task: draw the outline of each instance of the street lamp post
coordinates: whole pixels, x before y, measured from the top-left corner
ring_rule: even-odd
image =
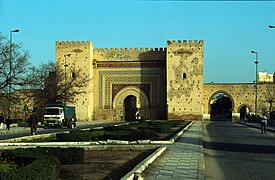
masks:
[[[17,29],[15,30],[11,30],[10,33],[10,54],[9,67],[9,71],[8,86],[9,84],[8,91],[8,117],[10,120],[11,110],[11,88],[12,72],[12,59],[13,61],[12,54],[12,34],[20,31]]]
[[[64,69],[65,73],[64,71],[65,79],[65,97],[64,104],[66,107],[67,95],[67,85],[66,78],[67,80],[66,73],[66,68],[68,65],[66,62],[66,57],[70,57],[72,55],[70,54],[65,54],[64,56],[65,58]]]
[[[256,81],[255,94],[255,117],[257,114],[257,100],[258,86],[258,62],[259,64],[258,59],[258,52],[254,51],[252,51],[250,52],[256,54],[256,59],[254,63],[255,63],[256,67],[256,80],[255,83]]]

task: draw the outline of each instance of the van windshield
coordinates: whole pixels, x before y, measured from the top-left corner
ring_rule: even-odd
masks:
[[[45,110],[44,114],[47,115],[59,115],[59,109],[45,109]]]

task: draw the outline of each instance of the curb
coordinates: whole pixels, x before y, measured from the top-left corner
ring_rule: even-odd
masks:
[[[154,153],[149,156],[144,160],[137,165],[132,171],[128,172],[125,176],[120,179],[123,180],[132,180],[138,178],[140,175],[149,165],[150,164],[162,154],[167,148],[167,147],[163,146],[165,147],[161,147],[157,149]]]
[[[171,139],[170,140],[171,142],[172,140],[174,144],[174,140],[175,141],[189,128],[194,122],[195,121],[191,121],[187,126],[184,127],[186,128],[184,128],[179,132]]]
[[[143,179],[143,177],[141,175],[144,170],[166,150],[168,148],[165,146],[158,148],[154,153],[149,156],[144,160],[138,164],[135,168],[124,176],[121,180],[128,180],[139,179]],[[172,144],[195,122],[193,121],[192,121],[186,126],[171,139],[169,141],[168,140],[166,144]]]

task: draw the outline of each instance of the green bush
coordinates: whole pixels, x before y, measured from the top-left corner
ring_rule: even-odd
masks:
[[[120,140],[133,141],[137,140],[152,139],[156,136],[155,131],[147,129],[140,129],[136,131],[106,131],[105,134],[105,138],[108,139]]]
[[[183,120],[171,120],[171,121],[173,125],[173,127],[181,126],[185,124],[186,122]]]
[[[155,128],[156,132],[161,133],[169,132],[172,126],[167,124],[165,125],[160,125]]]
[[[7,173],[12,172],[15,168],[16,170],[17,166],[14,162],[10,161],[9,161],[6,159],[0,159],[0,172]]]
[[[173,123],[170,121],[151,121],[153,122],[149,122],[149,129],[155,130],[158,133],[162,133],[169,132],[172,127],[173,127]]]
[[[47,156],[43,155],[45,156],[37,156],[35,160],[30,164],[26,166],[20,166],[12,171],[7,173],[2,171],[0,171],[0,179],[3,180],[19,180],[17,179],[24,180],[35,180],[39,179],[44,180],[49,180],[58,179],[59,175],[59,167],[60,163],[58,159],[56,157],[52,156]]]
[[[129,131],[107,131],[104,133],[104,137],[105,141],[107,139],[122,140],[127,140],[131,139],[132,141],[133,132]]]
[[[138,135],[137,133],[138,138],[137,136],[138,140],[152,139],[151,140],[155,138],[156,136],[156,132],[154,130],[146,129],[141,129],[139,130],[138,131]]]
[[[105,127],[102,129],[90,129],[89,131],[79,130],[74,130],[69,132],[71,133],[61,133],[56,135],[56,137],[57,141],[66,142],[76,142],[96,140],[105,140],[109,139],[122,140],[126,140],[130,141],[142,139],[152,139],[156,137],[156,133],[166,133],[171,132],[176,130],[171,128],[181,126],[186,123],[182,120],[173,120],[169,121],[163,120],[161,120],[157,121],[146,121],[138,123],[133,123],[128,125],[116,126],[109,126]]]
[[[104,127],[104,130],[109,131],[127,131],[134,130],[133,127],[134,126],[126,125],[122,125],[118,126],[108,126]]]
[[[57,141],[62,142],[76,142],[89,141],[93,140],[102,139],[102,135],[103,137],[104,135],[105,130],[92,130],[88,131],[73,131],[69,133],[62,133],[56,134],[56,137]]]
[[[42,147],[39,147],[35,148],[28,148],[30,149],[19,148],[15,150],[9,151],[2,153],[3,158],[11,160],[17,164],[19,164],[22,166],[28,165],[32,163],[36,158],[45,155],[50,155],[54,156],[60,160],[61,164],[74,164],[83,163],[84,159],[84,149],[82,148],[62,148]],[[21,161],[24,164],[20,164]]]
[[[21,127],[25,127],[26,126],[26,122],[22,120],[17,122],[19,124],[16,126]]]
[[[57,141],[62,142],[70,142],[87,141],[91,141],[92,137],[93,139],[93,134],[87,131],[86,132],[84,131],[76,131],[78,132],[66,133],[60,133],[56,134],[56,137]]]
[[[105,130],[93,130],[91,131],[92,135],[92,140],[102,139],[103,135],[104,137]]]

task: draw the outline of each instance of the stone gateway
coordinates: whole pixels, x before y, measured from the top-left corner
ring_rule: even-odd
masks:
[[[81,69],[81,76],[89,77],[90,81],[86,88],[85,93],[75,97],[75,104],[78,119],[84,120],[103,121],[129,121],[136,120],[138,113],[140,119],[192,119],[196,120],[209,119],[211,112],[211,99],[214,94],[221,92],[228,94],[232,102],[232,107],[231,111],[233,118],[238,119],[241,107],[245,106],[248,110],[252,111],[254,107],[255,88],[253,84],[203,84],[204,44],[204,40],[180,41],[167,41],[167,46],[164,48],[95,48],[92,42],[88,41],[77,42],[61,41],[56,41],[56,62],[60,69],[64,71],[65,60],[68,69],[71,66]],[[258,92],[264,96],[264,89],[266,85],[262,85],[262,91]],[[73,75],[67,74],[68,78]],[[70,56],[65,57],[68,53]]]

